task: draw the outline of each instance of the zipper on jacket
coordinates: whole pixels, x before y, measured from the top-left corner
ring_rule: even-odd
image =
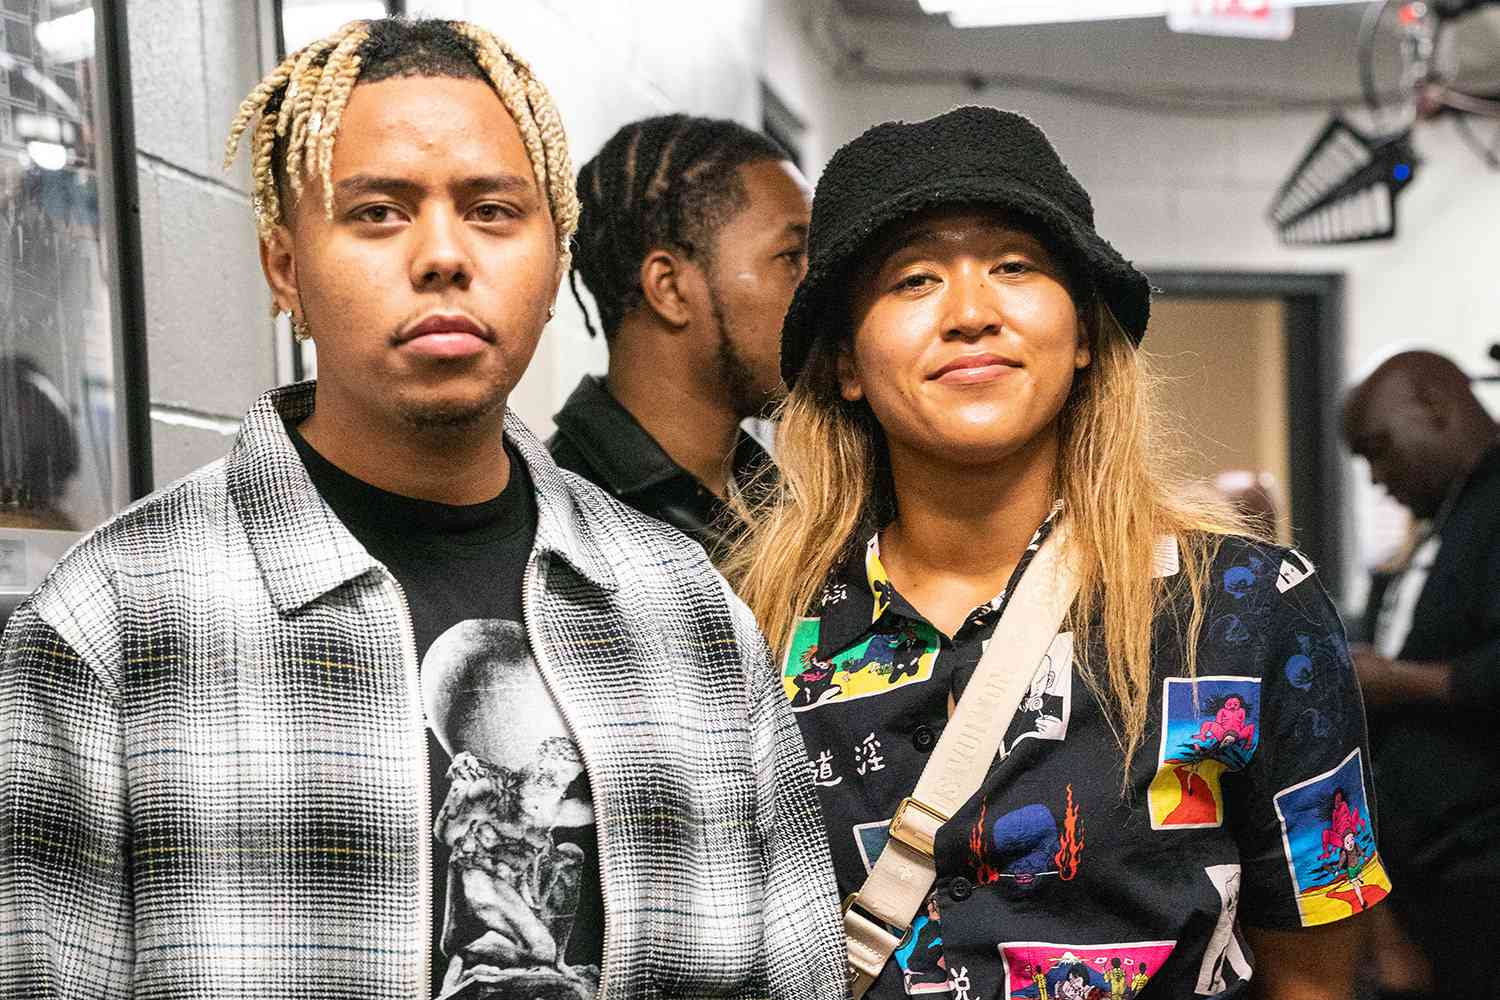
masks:
[[[402,613],[402,640],[409,705],[417,733],[419,753],[422,764],[418,785],[420,808],[418,819],[419,884],[418,889],[421,912],[423,967],[424,974],[421,984],[422,997],[430,994],[432,981],[433,883],[434,878],[431,840],[433,823],[431,795],[430,760],[425,715],[422,705],[419,660],[417,654],[413,619],[408,601],[399,583],[389,571],[382,568],[384,579],[391,585]]]
[[[523,581],[522,612],[528,643],[542,680],[572,736],[589,777],[598,847],[602,922],[601,958],[599,988],[594,1000],[605,1000],[608,980],[609,908],[604,860],[607,855],[605,812],[602,780],[595,782],[596,771],[591,766],[587,749],[578,732],[565,701],[561,698],[549,665],[544,657],[542,645],[533,625],[535,618],[529,611],[530,598],[541,584],[539,554],[534,550],[529,560]]]

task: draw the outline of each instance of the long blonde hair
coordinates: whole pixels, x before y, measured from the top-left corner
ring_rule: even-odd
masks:
[[[1092,351],[1091,363],[1079,372],[1059,418],[1059,455],[1053,488],[1063,500],[1069,544],[1080,576],[1080,592],[1064,626],[1074,631],[1080,676],[1105,706],[1105,714],[1127,763],[1141,744],[1148,717],[1153,627],[1164,615],[1170,620],[1189,675],[1196,670],[1196,641],[1202,625],[1207,578],[1222,535],[1246,529],[1230,507],[1207,498],[1169,471],[1171,449],[1153,438],[1148,365],[1103,303],[1083,312]],[[778,435],[779,479],[756,509],[745,512],[750,524],[724,567],[779,655],[784,656],[797,623],[812,607],[828,575],[857,544],[894,518],[894,499],[883,433],[867,404],[844,401],[837,385],[838,338],[821,337],[783,407]],[[1178,539],[1179,573],[1157,576],[1154,557],[1162,535]],[[1096,641],[1103,656],[1097,660],[1088,653]]]

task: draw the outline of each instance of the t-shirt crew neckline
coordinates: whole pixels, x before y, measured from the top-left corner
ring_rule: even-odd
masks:
[[[496,497],[476,504],[455,505],[415,498],[385,490],[354,476],[328,460],[308,442],[294,423],[285,423],[292,442],[324,499],[344,523],[380,532],[410,532],[422,534],[432,540],[461,547],[488,545],[526,529],[531,520],[525,513],[535,504],[524,469],[524,461],[507,441],[505,447],[513,468],[506,486]]]

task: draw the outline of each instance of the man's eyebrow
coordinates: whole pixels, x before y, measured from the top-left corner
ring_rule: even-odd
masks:
[[[425,186],[419,182],[407,179],[366,174],[360,174],[346,178],[335,183],[334,188],[337,195],[348,198],[368,194],[384,194],[411,199],[419,198],[425,190]]]
[[[784,227],[783,234],[786,236],[795,237],[805,242],[809,236],[810,228],[808,224],[798,222],[789,223]]]
[[[385,194],[417,201],[429,190],[427,185],[412,179],[364,174],[360,174],[338,181],[335,185],[336,194],[347,198],[367,194]],[[511,173],[470,176],[449,185],[456,192],[470,195],[480,192],[511,193],[534,190],[530,179]]]
[[[510,193],[530,192],[535,189],[531,179],[512,173],[498,173],[494,174],[471,176],[457,181],[450,185],[453,191],[468,194],[472,194],[481,192]]]

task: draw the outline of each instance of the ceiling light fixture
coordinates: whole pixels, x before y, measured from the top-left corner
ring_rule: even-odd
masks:
[[[922,11],[931,14],[945,14],[952,25],[958,28],[1007,26],[1163,17],[1174,11],[1195,12],[1216,6],[1215,0],[919,0]],[[1237,7],[1275,6],[1284,8],[1334,5],[1348,3],[1352,0],[1241,0]]]
[[[35,38],[49,61],[56,63],[70,63],[92,58],[94,54],[95,38],[95,12],[91,6],[77,12],[39,23],[35,27]]]

